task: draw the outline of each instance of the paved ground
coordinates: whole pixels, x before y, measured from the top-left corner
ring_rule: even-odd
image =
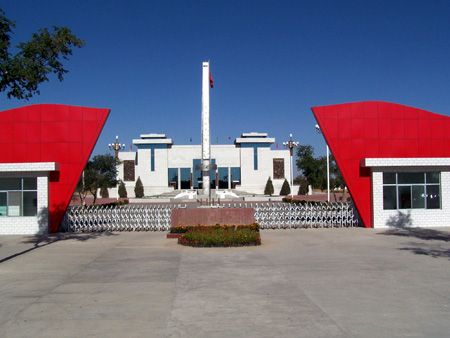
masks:
[[[390,233],[361,229],[317,230],[284,230],[263,232],[263,246],[250,248],[214,249],[199,249],[176,246],[175,240],[166,240],[163,233],[130,233],[76,236],[45,245],[48,239],[41,240],[38,248],[34,248],[35,238],[0,237],[0,324],[0,337],[328,337],[450,337],[450,229],[399,231]],[[25,252],[14,257],[14,247],[17,253]]]

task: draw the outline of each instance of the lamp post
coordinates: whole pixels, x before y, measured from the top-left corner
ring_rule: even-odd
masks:
[[[290,150],[290,168],[291,168],[290,172],[291,198],[293,197],[293,149],[299,145],[299,142],[294,141],[292,138],[292,133],[290,133],[290,137],[288,141],[287,142],[283,142],[283,146],[284,146]]]
[[[125,149],[125,144],[120,144],[118,135],[117,135],[114,143],[112,143],[108,144],[109,149],[114,150],[115,154],[115,158],[118,159],[118,157],[119,151]]]
[[[327,201],[330,202],[330,172],[329,153],[329,147],[327,143],[326,148],[327,166]],[[317,132],[321,134],[322,134],[320,127],[317,123],[315,126]]]

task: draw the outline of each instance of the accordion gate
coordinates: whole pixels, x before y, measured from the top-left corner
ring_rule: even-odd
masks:
[[[64,231],[75,232],[129,231],[168,231],[170,227],[172,208],[187,208],[186,204],[166,204],[150,205],[141,205],[107,206],[98,205],[90,206],[70,206],[65,215],[62,227]],[[261,203],[223,203],[219,207],[232,208],[253,208],[255,212],[255,218],[261,229],[317,228],[352,227],[359,225],[358,216],[352,203],[345,203],[341,202],[329,203],[324,202],[316,203],[292,204],[279,202]]]

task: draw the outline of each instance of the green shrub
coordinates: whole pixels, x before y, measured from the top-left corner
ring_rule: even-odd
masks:
[[[285,179],[280,192],[280,196],[286,196],[290,194],[291,193],[291,189],[288,181],[286,180],[288,179]]]
[[[118,194],[120,198],[127,198],[127,193],[125,185],[123,181],[120,181],[118,189]]]
[[[298,195],[306,195],[308,192],[308,181],[302,176],[296,178],[296,182],[299,186]]]
[[[144,188],[141,180],[139,176],[136,182],[134,190],[136,199],[137,198],[143,198],[144,196]]]
[[[197,247],[232,247],[239,246],[260,245],[261,242],[258,224],[253,224],[251,225],[245,225],[241,226],[229,225],[201,226],[197,226],[177,227],[179,231],[184,231],[184,235],[178,239],[178,244]]]
[[[267,195],[268,195],[272,196],[274,193],[274,189],[272,181],[270,177],[269,177],[266,184],[264,191],[264,194]]]

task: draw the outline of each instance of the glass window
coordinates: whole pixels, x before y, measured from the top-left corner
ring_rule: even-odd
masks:
[[[21,190],[22,188],[21,178],[0,178],[0,190]]]
[[[440,183],[440,173],[438,172],[427,172],[426,175],[426,182],[429,183]]]
[[[155,148],[151,148],[151,157],[150,161],[151,171],[155,171]]]
[[[0,217],[2,216],[6,216],[7,214],[7,192],[0,192]]]
[[[441,207],[440,196],[440,172],[412,172],[390,173],[383,173],[383,193],[384,209],[411,209],[409,208],[418,209],[424,208],[427,209],[435,209]],[[394,206],[393,197],[392,197],[394,193],[395,195],[396,206]]]
[[[33,216],[37,215],[37,192],[35,191],[24,191],[23,194],[23,216]]]
[[[254,170],[258,170],[258,148],[259,147],[255,146],[253,148],[253,156],[254,166]]]
[[[22,213],[22,192],[20,191],[9,191],[8,194],[8,216],[20,216]]]
[[[425,187],[422,185],[413,185],[412,188],[412,208],[425,208]]]
[[[28,178],[0,178],[0,216],[37,216],[37,177],[30,177]]]
[[[168,168],[168,184],[169,188],[170,186],[174,188],[174,189],[178,189],[178,168]]]
[[[231,186],[233,190],[236,186],[241,184],[241,172],[240,167],[231,167]]]
[[[218,178],[219,182],[218,185],[219,189],[228,189],[228,184],[229,180],[228,173],[228,167],[219,167],[218,170]]]
[[[397,201],[396,186],[384,186],[383,189],[383,208],[387,210],[393,209],[397,209]]]
[[[37,179],[34,177],[30,178],[23,178],[23,190],[37,190]]]
[[[190,189],[191,187],[191,169],[189,168],[180,168],[180,177],[181,181],[180,186],[181,184],[181,189]]]
[[[439,209],[440,207],[440,186],[438,185],[427,185],[426,187],[426,191],[427,195],[426,198],[427,208],[430,209]]]
[[[423,172],[421,173],[408,172],[404,172],[402,173],[398,173],[398,184],[406,184],[419,183],[423,183],[425,182],[424,179],[425,176]]]
[[[384,172],[383,173],[383,184],[396,184],[396,173]]]

